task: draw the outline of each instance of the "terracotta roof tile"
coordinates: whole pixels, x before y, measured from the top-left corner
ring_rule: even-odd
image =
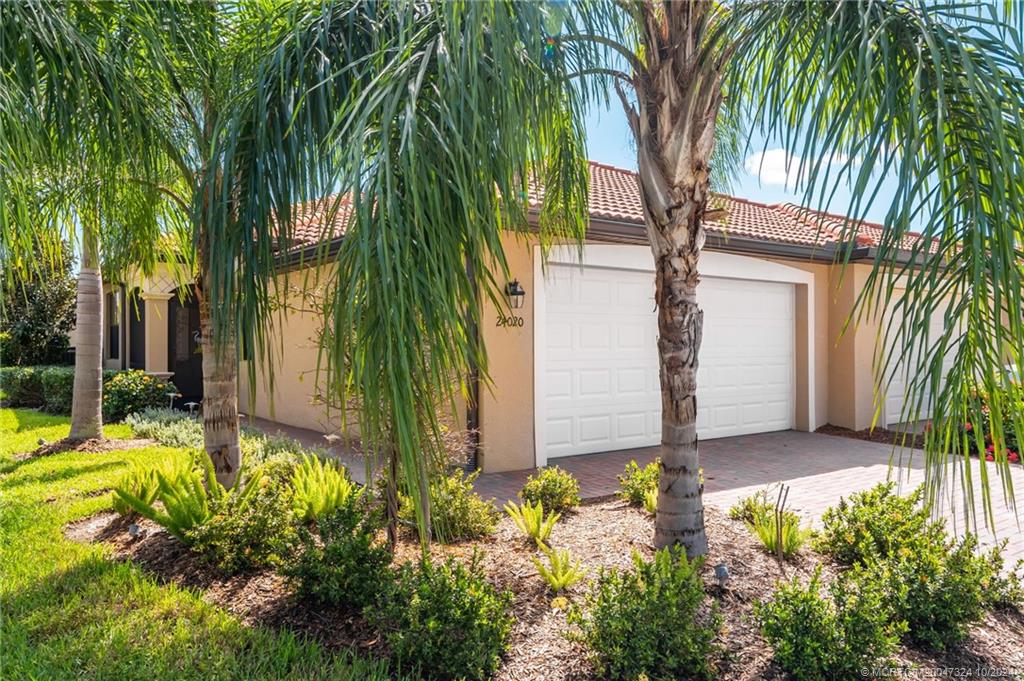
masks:
[[[811,210],[791,203],[766,204],[726,195],[715,195],[712,207],[727,210],[727,218],[707,223],[709,232],[774,242],[821,246],[847,238],[850,233],[844,216]],[[590,162],[590,214],[592,218],[643,225],[644,215],[635,172],[596,162]],[[339,198],[334,196],[325,199],[297,204],[298,217],[294,243],[295,248],[312,245],[325,238],[331,239],[343,235],[352,213],[351,202],[344,196],[329,230],[322,228],[331,201]],[[858,222],[853,232],[859,245],[876,245],[884,228],[878,223]],[[535,185],[530,190],[530,203],[537,208],[543,196],[543,188]],[[915,234],[907,237],[904,242],[905,248],[910,248],[920,236]]]

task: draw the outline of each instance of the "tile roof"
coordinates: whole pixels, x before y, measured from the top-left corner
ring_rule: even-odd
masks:
[[[711,207],[725,209],[727,217],[707,222],[708,233],[774,242],[814,246],[820,246],[848,239],[852,232],[859,245],[869,246],[878,244],[883,225],[861,221],[847,228],[845,216],[815,211],[790,203],[766,204],[726,195],[715,195]],[[644,216],[635,172],[596,162],[590,162],[590,214],[593,219],[643,225]],[[343,235],[352,213],[352,205],[347,197],[335,195],[324,199],[295,204],[298,217],[293,247],[300,248]],[[341,200],[330,229],[322,229],[333,200]],[[530,193],[531,204],[537,208],[543,195],[543,187],[533,186]],[[913,234],[905,240],[905,247],[910,248],[918,236]]]
[[[884,227],[880,224],[863,221],[848,225],[847,217],[813,210],[790,203],[766,204],[726,195],[716,195],[712,202],[713,207],[725,209],[728,217],[707,222],[708,232],[775,242],[820,246],[848,239],[853,233],[859,245],[869,246],[877,244]],[[590,162],[590,211],[591,217],[629,223],[643,224],[644,216],[635,172],[596,162]],[[904,243],[905,248],[910,248],[919,236],[915,234],[908,236]],[[540,197],[539,193],[531,198],[538,204]]]

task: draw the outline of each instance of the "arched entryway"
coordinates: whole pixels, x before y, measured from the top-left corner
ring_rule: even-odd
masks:
[[[203,396],[201,336],[198,303],[190,288],[184,287],[175,291],[168,305],[168,353],[168,368],[173,374],[172,380],[183,396],[174,402],[178,407],[190,401],[199,402]]]

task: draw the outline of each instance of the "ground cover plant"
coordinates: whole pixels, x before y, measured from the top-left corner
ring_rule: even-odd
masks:
[[[227,681],[257,679],[341,679],[345,681],[381,680],[397,678],[384,661],[363,661],[342,650],[334,653],[287,631],[247,625],[201,598],[198,593],[155,578],[131,562],[109,560],[109,547],[70,541],[62,535],[62,526],[110,508],[110,488],[127,470],[159,463],[185,465],[189,455],[173,448],[152,447],[102,453],[69,452],[18,461],[13,456],[31,451],[40,437],[57,441],[69,433],[69,419],[21,409],[1,409],[0,418],[0,531],[5,547],[0,553],[0,600],[4,613],[0,626],[3,643],[3,676],[12,679],[134,679],[144,672],[148,679],[218,678]],[[127,426],[113,426],[107,436],[128,437]]]

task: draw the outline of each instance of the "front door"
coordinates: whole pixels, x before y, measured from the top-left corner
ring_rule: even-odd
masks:
[[[200,402],[203,396],[201,336],[198,304],[193,294],[187,292],[184,299],[177,295],[169,302],[169,359],[168,366],[173,373],[172,380],[182,396],[174,402],[179,408],[189,401]]]

